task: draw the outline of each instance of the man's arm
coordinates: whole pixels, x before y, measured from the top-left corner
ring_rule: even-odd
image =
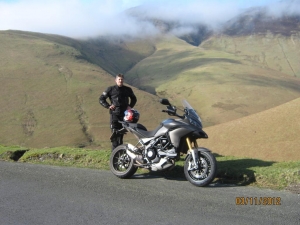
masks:
[[[110,88],[111,87],[107,88],[107,90],[103,92],[101,96],[99,98],[99,102],[103,107],[108,108],[110,107],[110,105],[106,100],[109,96]]]

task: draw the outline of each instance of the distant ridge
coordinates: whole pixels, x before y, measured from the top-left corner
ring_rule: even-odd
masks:
[[[269,32],[275,35],[282,35],[286,37],[297,34],[300,30],[300,14],[296,12],[298,10],[292,10],[292,8],[298,6],[295,1],[283,1],[289,4],[285,6],[288,9],[285,13],[284,9],[281,14],[272,13],[268,7],[255,7],[247,9],[240,14],[221,24],[214,28],[209,23],[199,22],[184,22],[177,20],[174,18],[168,20],[153,16],[147,15],[144,8],[140,6],[128,9],[125,13],[139,20],[147,21],[153,25],[164,34],[173,34],[179,38],[194,46],[199,46],[206,40],[215,35],[241,36],[245,36],[257,34],[265,35]],[[190,32],[186,32],[185,34],[178,34],[172,31],[178,29],[182,29],[185,28],[189,28]],[[287,12],[290,10],[295,12]]]
[[[274,34],[278,34],[286,36],[290,36],[295,33],[300,31],[300,15],[284,15],[276,17],[269,14],[268,13],[266,8],[253,8],[248,10],[244,13],[232,19],[226,23],[223,29],[222,33],[231,36],[244,35],[259,34],[257,33],[264,34],[270,32]]]

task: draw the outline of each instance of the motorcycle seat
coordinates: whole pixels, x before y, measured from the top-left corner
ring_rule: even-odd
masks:
[[[147,131],[146,126],[145,128],[142,124],[132,123],[128,123],[128,125],[142,135],[142,136],[147,137],[153,137],[156,133],[162,126],[163,125],[160,125],[155,129],[151,131]]]

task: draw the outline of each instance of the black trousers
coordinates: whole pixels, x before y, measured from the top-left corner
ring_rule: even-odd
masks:
[[[111,132],[114,133],[116,131],[121,129],[122,128],[122,124],[117,121],[123,121],[123,114],[121,115],[110,114],[110,122]],[[118,135],[113,135],[113,138],[111,139],[112,145],[112,151],[117,147],[122,144],[123,144],[123,134],[116,134]]]

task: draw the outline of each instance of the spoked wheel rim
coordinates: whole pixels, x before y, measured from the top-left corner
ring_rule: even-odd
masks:
[[[196,170],[189,170],[188,172],[191,178],[196,181],[200,181],[206,179],[209,175],[211,172],[211,164],[210,160],[205,157],[206,156],[201,156],[198,164],[199,168]],[[190,166],[188,167],[193,168],[195,165],[193,159],[191,158],[189,162]]]
[[[127,154],[125,149],[124,149],[117,152],[116,153],[113,158],[113,167],[116,171],[123,172],[129,169],[130,165],[131,159]]]

